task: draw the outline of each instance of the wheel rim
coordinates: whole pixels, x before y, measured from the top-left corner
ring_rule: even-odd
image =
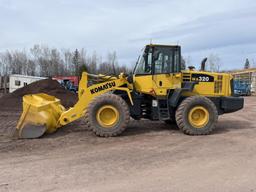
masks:
[[[193,127],[198,128],[202,128],[207,125],[207,124],[209,121],[209,113],[207,109],[201,106],[198,106],[194,107],[190,110],[189,115],[189,122]]]
[[[97,112],[96,117],[98,122],[102,127],[109,128],[113,127],[119,120],[119,113],[117,109],[113,106],[109,105],[103,105]]]

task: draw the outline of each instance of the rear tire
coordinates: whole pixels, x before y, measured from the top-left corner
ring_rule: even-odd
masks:
[[[97,136],[106,137],[116,136],[122,133],[126,128],[130,119],[129,108],[127,104],[120,96],[112,94],[103,94],[103,95],[96,97],[88,106],[85,116],[86,121],[89,128],[89,129],[93,131]]]
[[[181,131],[182,130],[185,134],[192,135],[205,135],[209,134],[213,131],[216,126],[216,125],[218,118],[218,112],[214,103],[209,99],[205,97],[201,96],[191,96],[182,101],[177,110],[175,115],[177,124]]]

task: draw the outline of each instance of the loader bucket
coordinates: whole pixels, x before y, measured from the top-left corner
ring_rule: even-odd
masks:
[[[55,131],[56,131],[59,126],[58,124],[58,120],[60,116],[65,110],[65,108],[60,104],[60,100],[52,96],[45,94],[34,94],[32,95],[25,95],[23,98],[23,111],[17,125],[16,129],[16,133],[17,133],[19,138],[37,138],[41,136],[45,133],[51,133]]]

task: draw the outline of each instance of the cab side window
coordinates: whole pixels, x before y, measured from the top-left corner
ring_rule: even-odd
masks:
[[[173,72],[175,73],[180,71],[180,52],[177,50],[175,50],[174,53],[174,62],[173,66],[174,64]]]
[[[155,73],[162,73],[163,58],[163,54],[161,53],[159,53],[159,55],[157,59],[156,61],[155,59]]]
[[[158,55],[158,57],[155,61],[155,74],[163,74],[170,73],[171,71],[172,59],[173,59],[170,53],[162,52],[160,51]]]
[[[180,51],[177,49],[169,48],[171,49],[161,48],[156,48],[155,51],[157,53],[153,54],[155,55],[154,61],[155,67],[155,74],[161,74],[176,73],[180,71]]]

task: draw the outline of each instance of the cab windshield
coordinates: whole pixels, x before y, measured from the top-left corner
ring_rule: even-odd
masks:
[[[152,49],[147,47],[143,50],[143,51],[141,55],[139,56],[134,72],[134,74],[151,74],[152,72]]]

